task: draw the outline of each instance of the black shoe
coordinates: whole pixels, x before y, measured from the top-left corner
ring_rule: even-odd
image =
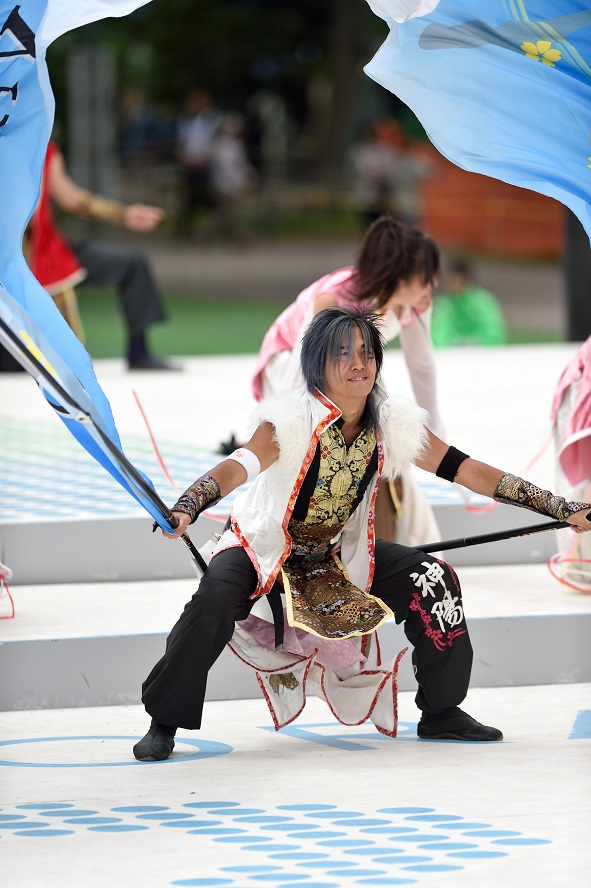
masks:
[[[449,739],[465,741],[497,741],[503,739],[502,732],[496,728],[483,725],[457,707],[432,715],[423,714],[417,726],[417,735],[423,739]]]
[[[143,370],[158,371],[178,371],[182,369],[180,366],[172,364],[168,361],[164,359],[151,356],[145,356],[141,358],[129,359],[128,364],[128,369],[131,371]]]
[[[239,445],[234,434],[232,434],[228,441],[222,442],[220,444],[217,452],[222,455],[228,455],[232,454],[235,450],[239,448]]]
[[[150,760],[161,761],[168,759],[175,745],[174,738],[176,732],[176,728],[160,724],[152,719],[152,723],[148,732],[133,748],[133,753],[136,759],[140,761],[148,761]]]

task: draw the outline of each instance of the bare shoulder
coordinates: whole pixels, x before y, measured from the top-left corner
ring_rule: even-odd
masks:
[[[319,294],[314,303],[314,315],[325,309],[334,307],[338,307],[338,302],[334,294],[326,292]]]

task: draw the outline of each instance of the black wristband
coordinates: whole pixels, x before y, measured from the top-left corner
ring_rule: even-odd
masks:
[[[446,452],[436,472],[436,475],[450,482],[454,481],[460,466],[463,461],[469,458],[469,455],[462,452],[453,446],[450,446]]]

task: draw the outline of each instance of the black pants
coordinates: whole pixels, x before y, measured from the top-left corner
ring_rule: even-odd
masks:
[[[434,712],[458,705],[467,694],[472,662],[472,649],[463,615],[461,592],[454,571],[447,565],[417,550],[377,540],[374,581],[370,592],[394,610],[396,623],[404,623],[405,634],[413,646],[412,660],[419,688],[416,697],[417,706],[425,712]],[[256,586],[256,573],[245,551],[238,547],[223,551],[213,558],[194,595],[168,637],[165,654],[152,670],[142,687],[142,700],[148,713],[162,724],[191,729],[200,728],[208,672],[232,636],[235,621],[245,620],[255,602],[249,598]]]
[[[99,241],[74,241],[69,243],[80,263],[87,270],[87,276],[83,284],[93,284],[101,286],[114,286],[117,290],[129,340],[141,335],[149,326],[166,318],[163,302],[150,267],[144,253],[131,247]]]
[[[176,232],[178,236],[185,237],[191,234],[195,215],[199,211],[203,210],[210,211],[215,207],[216,202],[212,185],[210,172],[208,166],[204,165],[203,167],[187,167],[181,170],[182,180],[182,201],[176,223]]]

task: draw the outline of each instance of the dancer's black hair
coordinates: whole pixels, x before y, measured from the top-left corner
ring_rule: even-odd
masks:
[[[325,371],[327,360],[336,367],[343,361],[343,353],[353,354],[356,330],[359,329],[362,335],[366,354],[374,357],[376,365],[376,380],[379,375],[383,362],[383,353],[384,341],[377,325],[379,318],[374,312],[360,308],[350,309],[334,307],[321,310],[312,320],[303,337],[301,352],[301,368],[305,384],[309,391],[317,389],[324,393],[325,383]],[[378,419],[373,391],[369,396],[366,412],[366,423],[369,427],[376,428]]]

